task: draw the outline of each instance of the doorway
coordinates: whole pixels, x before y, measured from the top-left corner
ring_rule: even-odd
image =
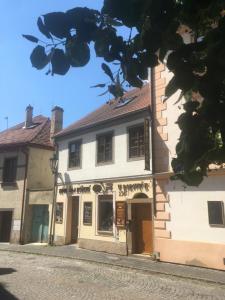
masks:
[[[32,239],[31,237],[32,242],[48,243],[48,238],[49,218],[49,209],[48,211],[49,206],[47,205],[33,205],[32,210]]]
[[[151,203],[133,203],[132,206],[132,252],[136,254],[148,254],[152,253],[153,249],[152,219],[152,208]]]
[[[0,242],[10,242],[11,229],[12,223],[12,211],[0,211]]]
[[[79,196],[75,196],[73,197],[72,198],[72,204],[71,213],[72,211],[71,220],[71,242],[72,244],[77,243],[78,239],[78,235],[79,217]]]

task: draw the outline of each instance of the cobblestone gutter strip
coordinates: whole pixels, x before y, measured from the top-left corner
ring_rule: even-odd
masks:
[[[124,268],[139,271],[146,273],[157,275],[163,275],[170,276],[197,281],[201,281],[206,283],[215,284],[221,285],[225,287],[225,271],[220,271],[214,270],[195,267],[185,266],[167,263],[159,262],[154,262],[149,259],[143,258],[130,257],[126,257],[104,253],[95,252],[81,249],[76,249],[69,246],[55,247],[50,247],[23,246],[15,246],[0,246],[0,251],[9,252],[28,254],[39,255],[61,258],[66,259],[73,259],[96,264],[100,264],[107,265],[115,267]]]

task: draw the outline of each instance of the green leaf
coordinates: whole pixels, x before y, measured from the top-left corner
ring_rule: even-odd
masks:
[[[38,45],[38,46],[34,48],[33,52],[31,53],[30,60],[31,60],[32,66],[39,70],[44,68],[48,63],[49,62],[49,58],[46,54],[45,52],[45,48],[42,46]]]
[[[103,70],[106,74],[106,76],[107,74],[114,83],[114,78],[111,70],[108,65],[107,65],[104,63],[102,63],[102,68]]]
[[[37,25],[39,29],[39,31],[49,39],[51,39],[51,35],[45,26],[43,22],[41,17],[39,17],[37,23]]]
[[[37,43],[38,43],[39,39],[31,35],[23,35],[25,34],[21,35],[26,39],[32,42]]]
[[[54,13],[50,13],[43,16],[44,17],[44,21],[45,27],[51,34],[61,39],[64,38],[68,37],[70,34],[70,29],[68,19],[65,13],[61,12],[52,12]]]
[[[56,74],[60,75],[64,75],[69,71],[70,65],[69,61],[63,50],[59,49],[55,49],[53,52],[51,60],[52,68],[52,75]]]
[[[89,47],[87,43],[81,41],[75,37],[76,38],[69,39],[66,44],[66,55],[68,56],[70,63],[72,67],[82,67],[86,65],[89,62],[90,58],[90,51]]]
[[[90,87],[92,88],[103,88],[107,85],[105,84],[98,84],[96,85]]]
[[[177,84],[177,80],[176,80],[175,76],[174,76],[167,85],[165,90],[165,94],[166,98],[167,99],[173,95],[179,88]]]

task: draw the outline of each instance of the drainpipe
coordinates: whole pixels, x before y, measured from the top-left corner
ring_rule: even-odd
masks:
[[[150,75],[151,97],[151,116],[152,114],[151,121],[151,135],[152,153],[152,174],[153,192],[153,211],[155,217],[156,215],[156,188],[155,171],[155,150],[154,152],[155,146],[155,142],[154,133],[156,128],[155,123],[155,68],[151,68],[150,70],[149,77]]]
[[[50,232],[49,244],[52,246],[54,245],[55,233],[55,226],[56,208],[56,202],[58,190],[58,165],[57,163],[57,167],[53,174],[54,174],[54,178],[53,195],[52,210],[51,215]],[[59,144],[55,143],[55,152],[57,159],[58,157],[58,145]]]
[[[151,121],[151,135],[152,155],[152,177],[153,197],[153,221],[152,232],[153,240],[152,238],[153,246],[153,259],[157,260],[158,262],[158,256],[155,249],[155,245],[154,226],[154,217],[156,217],[156,188],[155,169],[155,136],[154,138],[156,128],[156,124],[155,120],[156,116],[156,109],[155,105],[156,101],[155,94],[155,68],[151,68],[149,73],[151,90],[151,112],[152,116]]]
[[[27,177],[28,169],[28,163],[29,153],[27,148],[22,150],[22,154],[23,152],[25,156],[25,168],[24,181],[23,188],[22,203],[21,216],[20,233],[19,243],[22,244],[24,244],[23,230],[24,230],[24,218],[25,212],[26,194]]]

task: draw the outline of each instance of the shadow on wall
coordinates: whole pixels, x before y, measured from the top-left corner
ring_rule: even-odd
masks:
[[[18,300],[18,298],[17,298],[12,294],[8,291],[7,290],[3,284],[1,282],[0,285],[0,299],[9,300]],[[15,272],[16,272],[16,270],[11,268],[0,268],[0,276],[2,275],[6,275],[11,274]]]

